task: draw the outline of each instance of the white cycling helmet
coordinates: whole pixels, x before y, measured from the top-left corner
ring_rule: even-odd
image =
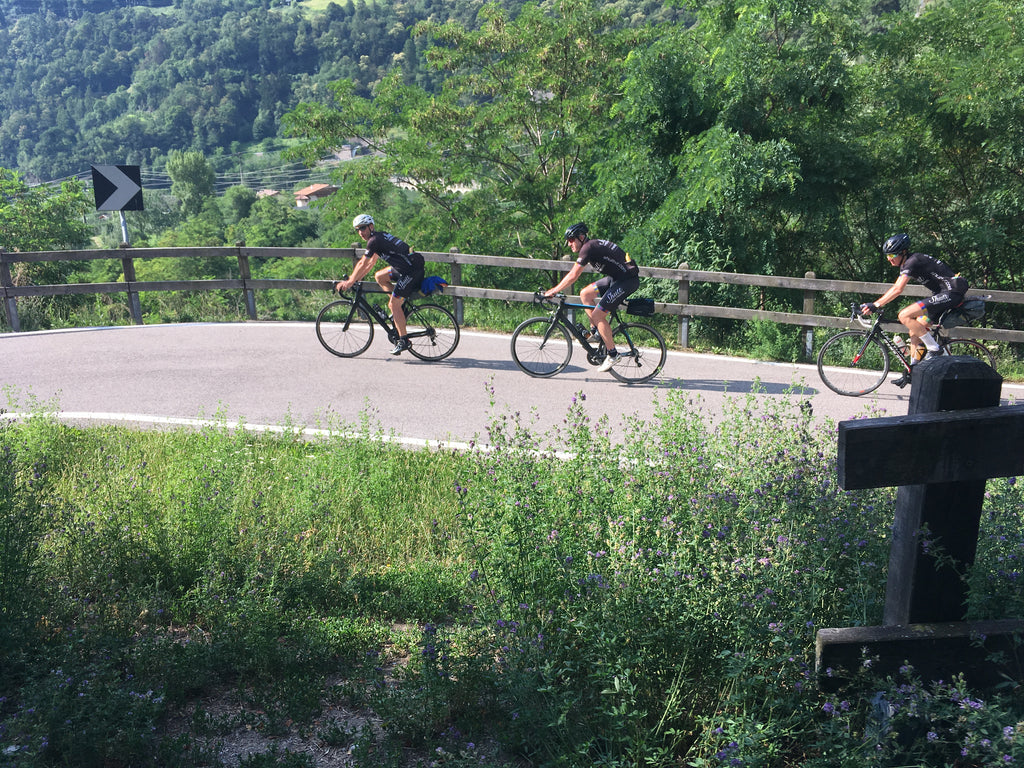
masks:
[[[358,229],[367,225],[373,225],[374,223],[372,216],[365,214],[358,214],[353,221],[353,228]]]

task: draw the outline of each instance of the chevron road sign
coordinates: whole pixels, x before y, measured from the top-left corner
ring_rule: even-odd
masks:
[[[143,210],[143,200],[140,167],[123,165],[92,165],[92,175],[96,209],[102,211]]]

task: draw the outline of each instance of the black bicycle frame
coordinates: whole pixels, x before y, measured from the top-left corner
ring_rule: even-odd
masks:
[[[551,331],[559,322],[568,329],[570,333],[584,349],[589,354],[596,354],[602,351],[603,341],[595,331],[591,338],[598,338],[598,346],[592,346],[590,342],[577,327],[577,323],[571,321],[566,313],[565,309],[595,309],[593,306],[567,302],[564,296],[561,296],[555,309],[551,316],[551,320],[544,338],[544,344],[548,341]],[[608,321],[614,325],[621,324],[615,309],[608,314]],[[627,335],[626,339],[632,350],[632,342]]]
[[[895,345],[882,329],[883,313],[879,312],[872,327],[868,332],[863,345],[854,359],[854,363],[858,362],[865,352],[872,339],[877,338],[882,344],[897,359],[901,361],[907,372],[910,372],[911,367],[909,359],[899,347]],[[856,319],[857,310],[855,305],[852,306],[853,319]]]
[[[344,330],[347,331],[352,320],[355,315],[357,307],[364,309],[371,319],[375,321],[387,334],[389,338],[393,340],[397,339],[397,331],[393,325],[393,321],[389,320],[384,311],[370,304],[365,298],[362,282],[355,285],[355,292],[352,299],[352,306],[344,325]],[[414,306],[407,299],[403,304],[403,308],[406,312]]]

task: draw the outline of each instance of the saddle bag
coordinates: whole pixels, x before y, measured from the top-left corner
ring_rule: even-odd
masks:
[[[627,308],[626,310],[629,315],[638,316],[652,316],[655,312],[655,301],[651,298],[632,298],[626,300]]]
[[[943,319],[942,323],[943,327],[949,329],[968,324],[979,319],[985,315],[985,303],[983,299],[977,298],[972,298],[964,301],[960,306],[953,309],[948,312]]]
[[[427,296],[437,293],[442,292],[449,283],[439,276],[428,276],[422,282],[420,288],[420,292]]]

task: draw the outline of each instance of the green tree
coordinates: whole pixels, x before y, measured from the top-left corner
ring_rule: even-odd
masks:
[[[256,192],[244,186],[234,186],[227,189],[218,202],[226,225],[231,226],[248,217],[253,205],[257,199]]]
[[[83,218],[93,204],[78,181],[63,182],[58,188],[43,186],[29,187],[16,171],[0,167],[0,249],[10,251],[41,251],[83,248],[88,244],[89,230]],[[52,318],[84,303],[82,296],[24,298],[18,302],[20,326],[25,330],[52,326]],[[63,261],[33,263],[15,263],[12,268],[12,276],[16,285],[38,284],[47,285],[70,282],[74,274],[86,268],[82,263]]]
[[[88,243],[89,229],[83,221],[83,216],[92,209],[92,203],[79,181],[65,181],[57,188],[46,186],[32,187],[25,183],[17,171],[0,168],[0,248],[9,251],[32,251],[57,250],[83,247]]]
[[[930,5],[919,15],[896,15],[886,29],[873,36],[872,66],[863,73],[869,88],[862,131],[879,173],[879,187],[874,191],[883,213],[872,234],[876,241],[899,228],[911,233],[918,248],[937,252],[957,266],[975,284],[1021,291],[1024,271],[1024,236],[1019,225],[1024,204],[1024,8],[1003,0],[950,0]]]
[[[183,212],[189,216],[199,214],[207,200],[213,197],[215,188],[215,174],[202,153],[195,151],[172,151],[168,157],[166,169],[171,179],[171,193],[180,200]]]
[[[268,196],[255,201],[252,205],[248,216],[229,229],[231,239],[244,241],[247,245],[255,247],[275,246],[282,247],[297,247],[312,241],[317,236],[318,217],[315,211],[296,208],[292,201],[278,196]]]
[[[839,194],[848,187],[871,182],[858,142],[848,135],[850,105],[857,93],[850,66],[861,36],[857,2],[808,3],[803,0],[756,0],[747,3],[697,2],[698,23],[693,26],[678,25],[664,33],[648,50],[638,51],[629,59],[623,97],[616,110],[622,126],[597,169],[596,195],[587,213],[631,232],[623,242],[644,261],[671,266],[685,260],[693,267],[797,275],[818,263],[818,250],[844,243]]]
[[[335,210],[379,209],[395,180],[428,202],[433,214],[413,236],[437,243],[548,255],[562,252],[561,231],[582,205],[590,188],[590,168],[611,131],[611,110],[618,96],[622,62],[645,34],[620,28],[617,13],[589,0],[561,0],[552,6],[528,3],[514,20],[496,3],[480,10],[480,28],[474,31],[456,22],[419,24],[416,32],[434,42],[425,53],[430,66],[448,74],[438,95],[408,83],[399,65],[377,87],[372,100],[358,96],[353,81],[334,83],[332,104],[304,102],[285,117],[289,131],[305,140],[301,150],[308,163],[355,139],[369,147],[371,159],[343,164],[339,180],[341,191],[330,204]]]

